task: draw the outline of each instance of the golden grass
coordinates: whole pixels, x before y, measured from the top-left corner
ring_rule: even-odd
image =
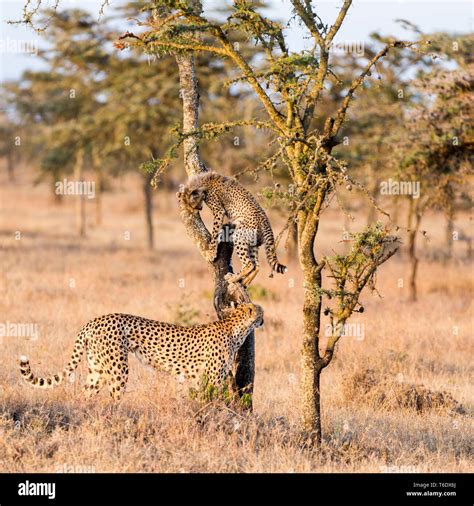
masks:
[[[29,388],[19,377],[18,356],[28,354],[36,373],[55,373],[65,365],[78,330],[92,317],[111,312],[127,312],[161,320],[212,321],[212,284],[205,264],[185,234],[173,196],[158,192],[155,210],[157,245],[155,252],[146,252],[139,181],[130,176],[104,197],[103,227],[90,229],[84,241],[75,237],[73,197],[66,197],[63,206],[53,206],[46,186],[32,186],[28,171],[22,170],[15,185],[1,181],[0,198],[1,289],[0,322],[38,324],[39,339],[4,337],[0,344],[0,471],[75,472],[315,472],[472,472],[472,372],[472,267],[459,259],[464,255],[463,244],[454,244],[457,259],[445,264],[421,259],[419,273],[419,303],[407,303],[407,288],[399,288],[399,279],[406,280],[407,268],[404,254],[392,259],[379,273],[378,288],[383,298],[367,293],[363,298],[365,313],[355,315],[351,322],[358,333],[344,337],[338,346],[336,357],[322,376],[322,402],[324,442],[320,453],[302,448],[298,428],[301,277],[297,264],[289,263],[289,273],[269,279],[263,257],[261,272],[251,293],[265,308],[265,328],[256,332],[255,413],[243,415],[218,406],[201,407],[181,392],[170,377],[145,368],[132,358],[128,392],[119,406],[112,405],[105,391],[92,401],[83,400],[81,388],[86,366],[80,365],[75,383],[44,391]],[[411,409],[410,405],[381,404],[352,384],[354,399],[343,394],[345,383],[367,369],[378,370],[384,379],[376,389],[395,384],[416,385],[432,392],[445,391],[464,407],[464,415],[450,409]],[[343,219],[335,208],[324,216],[320,233],[319,256],[341,247]],[[424,225],[432,239],[419,241],[423,255],[442,247],[444,224],[440,216],[430,215]],[[271,214],[277,232],[281,227],[281,218]],[[129,242],[123,238],[126,231],[132,233]],[[467,218],[459,218],[466,232]]]

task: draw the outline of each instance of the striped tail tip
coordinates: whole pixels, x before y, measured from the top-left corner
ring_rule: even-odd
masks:
[[[28,357],[21,355],[19,361],[20,359],[20,371],[21,375],[26,381],[30,382],[33,378],[33,374],[32,374],[29,362]]]
[[[283,265],[278,263],[276,266],[275,271],[281,274],[282,274],[286,273],[288,269],[287,268],[287,267]]]

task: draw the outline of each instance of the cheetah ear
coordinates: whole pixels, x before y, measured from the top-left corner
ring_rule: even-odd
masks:
[[[235,305],[234,301],[231,301],[231,308],[234,309],[235,309]]]
[[[179,199],[181,199],[183,195],[183,192],[179,191],[176,193],[176,197]]]

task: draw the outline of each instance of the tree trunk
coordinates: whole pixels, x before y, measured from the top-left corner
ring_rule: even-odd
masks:
[[[98,174],[97,177],[95,195],[95,223],[96,227],[102,226],[102,201],[103,183],[101,174]]]
[[[216,260],[210,264],[215,286],[214,301],[214,306],[218,316],[221,317],[223,309],[230,306],[232,302],[241,303],[250,301],[248,294],[241,285],[229,285],[223,276],[232,271],[231,261],[233,248],[232,242],[221,242],[218,247]],[[195,70],[194,58],[189,55],[177,55],[176,59],[179,71],[180,91],[183,103],[183,133],[198,129],[199,98],[198,85]],[[240,397],[247,395],[245,406],[251,409],[254,378],[254,333],[251,332],[240,349],[236,358],[233,373],[237,392]],[[205,254],[209,246],[210,235],[200,217],[199,213],[191,214],[180,201],[180,213],[188,234],[199,249],[201,254]],[[195,136],[190,136],[183,143],[184,153],[185,169],[189,177],[190,176],[207,170],[199,155],[198,143]],[[192,2],[195,9],[200,10],[200,2]]]
[[[76,196],[77,197],[76,204],[76,222],[78,234],[80,237],[84,237],[86,232],[86,218],[85,199],[85,195],[81,194]],[[84,152],[82,148],[77,152],[74,170],[74,174],[75,182],[83,182],[83,172]]]
[[[301,210],[298,215],[298,234],[299,260],[303,275],[304,284],[303,321],[303,334],[301,354],[301,388],[302,424],[308,444],[320,446],[322,438],[320,392],[320,376],[323,366],[319,350],[319,344],[322,300],[320,290],[322,286],[322,277],[321,273],[324,263],[318,263],[314,254],[314,246],[319,224],[319,215],[326,191],[322,188],[316,192],[317,202],[312,210]]]
[[[152,189],[151,182],[153,178],[153,174],[151,173],[144,174],[143,183],[145,218],[147,233],[147,240],[148,248],[152,250],[154,247],[154,241],[153,218],[153,202]]]
[[[378,187],[377,172],[379,168],[378,165],[378,158],[376,158],[375,166],[371,164],[368,165],[368,182],[367,189],[374,202],[377,202],[378,192]],[[376,221],[377,215],[377,210],[375,206],[370,203],[368,212],[367,217],[367,226],[371,226]],[[377,151],[380,152],[380,147]]]
[[[316,288],[321,286],[321,273],[304,260],[301,262],[304,278],[303,328],[303,338],[301,354],[301,384],[302,406],[302,418],[303,428],[309,440],[319,446],[322,438],[320,400],[320,376],[322,368],[320,363],[319,346],[321,301],[321,297],[317,293]]]
[[[13,152],[9,151],[7,155],[7,167],[8,181],[13,183],[15,179],[14,174],[14,156]]]
[[[409,276],[409,301],[417,301],[417,281],[418,259],[416,255],[416,240],[421,220],[421,214],[419,213],[418,206],[414,204],[413,198],[409,200],[408,220],[408,249],[410,269]]]
[[[96,176],[95,193],[95,226],[99,227],[102,223],[102,197],[104,186],[103,175],[100,160],[96,149],[92,148],[91,156],[92,168]]]
[[[285,244],[286,256],[289,263],[298,258],[298,239],[297,241],[298,234],[297,225],[294,221],[289,225],[287,238]]]
[[[392,222],[396,225],[398,225],[399,216],[400,212],[400,200],[399,196],[392,196],[392,203],[391,216]]]
[[[445,239],[446,243],[446,259],[451,259],[452,257],[453,242],[454,224],[454,212],[453,208],[450,208],[447,214],[446,231]]]

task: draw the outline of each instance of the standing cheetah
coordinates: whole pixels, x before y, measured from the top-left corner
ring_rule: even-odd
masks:
[[[218,237],[225,216],[236,226],[232,239],[236,248],[237,254],[242,264],[242,270],[236,274],[228,274],[225,278],[234,283],[241,281],[244,286],[248,286],[258,273],[258,248],[264,243],[267,260],[272,270],[281,273],[286,272],[286,267],[279,263],[276,255],[274,237],[269,220],[265,212],[250,192],[234,179],[209,171],[193,176],[184,187],[182,191],[177,194],[178,198],[182,198],[184,203],[192,213],[202,209],[204,201],[212,211],[214,219],[208,256],[208,261],[214,261],[217,253]]]
[[[223,319],[206,324],[187,327],[146,319],[138,316],[123,314],[111,314],[99,317],[89,322],[79,333],[70,361],[61,373],[43,378],[37,377],[32,373],[28,359],[24,357],[19,358],[22,377],[33,386],[43,388],[55,387],[69,377],[77,367],[85,349],[87,357],[89,372],[85,387],[86,396],[89,397],[98,392],[106,384],[114,400],[119,400],[125,388],[128,376],[128,353],[134,353],[142,362],[184,379],[188,379],[197,386],[204,377],[212,385],[218,386],[224,381],[232,367],[235,355],[244,342],[249,332],[263,324],[263,311],[261,307],[250,303],[245,303],[229,309],[225,310]]]

